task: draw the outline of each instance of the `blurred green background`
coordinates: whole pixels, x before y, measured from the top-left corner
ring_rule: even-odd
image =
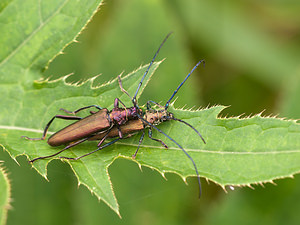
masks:
[[[195,108],[218,104],[230,105],[221,116],[253,115],[265,110],[264,115],[277,115],[293,119],[300,119],[300,5],[299,1],[210,1],[190,0],[186,1],[174,0],[111,0],[105,2],[91,22],[78,38],[79,43],[73,43],[64,50],[65,55],[60,55],[50,65],[44,76],[54,79],[73,72],[70,81],[85,80],[90,77],[100,74],[96,81],[99,85],[114,78],[122,72],[127,73],[150,61],[163,38],[170,31],[175,31],[159,54],[158,60],[166,58],[155,74],[139,100],[140,105],[149,99],[164,103],[195,64],[201,59],[207,60],[205,68],[199,67],[180,91],[175,106],[180,107]],[[20,167],[5,153],[1,152],[5,161],[12,184],[12,210],[8,211],[8,224],[166,224],[300,224],[300,178],[297,174],[295,178],[275,181],[277,185],[269,184],[253,186],[255,190],[248,188],[236,188],[225,193],[220,187],[203,179],[203,195],[200,201],[197,197],[197,184],[195,178],[188,178],[188,186],[175,174],[167,174],[167,182],[156,172],[144,167],[142,173],[135,163],[125,160],[117,160],[109,169],[123,219],[119,219],[117,215],[82,186],[78,188],[76,179],[67,165],[57,161],[51,163],[48,168],[50,182],[46,181],[31,168],[24,157],[19,157]]]

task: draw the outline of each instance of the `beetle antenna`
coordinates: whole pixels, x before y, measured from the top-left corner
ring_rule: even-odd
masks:
[[[136,98],[139,90],[144,80],[150,69],[150,68],[152,65],[159,52],[161,48],[164,44],[168,38],[173,32],[170,32],[165,38],[159,47],[154,56],[143,76],[139,84],[135,94],[133,98],[132,99],[133,104],[136,106]]]
[[[199,188],[199,198],[201,197],[202,191],[200,177],[197,167],[193,159],[182,146],[177,143],[174,139],[169,136],[161,130],[141,117],[139,114],[137,114],[139,118],[140,119],[145,123],[147,124],[158,131],[159,132],[164,135],[170,140],[176,144],[186,155],[191,161],[192,162],[197,176]]]
[[[130,99],[132,99],[128,92],[123,88],[122,81],[120,75],[118,77],[118,81],[121,91],[127,95]]]
[[[185,124],[190,127],[197,133],[204,143],[205,145],[206,143],[206,142],[202,136],[199,131],[190,124],[185,121],[184,121],[180,119],[174,118],[170,118],[170,120],[173,120],[181,122]]]
[[[169,106],[170,101],[171,101],[181,87],[193,72],[203,61],[203,66],[205,66],[205,62],[204,60],[200,60],[194,67],[191,71],[185,78],[184,80],[177,88],[173,93],[170,99],[167,101],[165,105],[165,106],[166,111]]]

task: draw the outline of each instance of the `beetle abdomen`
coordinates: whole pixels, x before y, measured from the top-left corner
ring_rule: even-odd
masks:
[[[50,146],[57,146],[79,140],[83,138],[87,137],[94,133],[102,131],[109,128],[111,126],[110,122],[108,118],[108,110],[106,109],[101,109],[101,110],[76,122],[62,129],[51,136],[47,141]]]
[[[137,120],[130,120],[125,124],[121,126],[120,127],[122,133],[125,134],[130,134],[138,132],[142,130],[144,130],[144,126],[143,122],[139,119],[135,119]],[[107,132],[105,131],[96,133],[95,135],[88,139],[88,141],[100,140],[106,136],[106,138],[112,138],[119,137],[119,131],[117,127],[113,127],[107,135]]]

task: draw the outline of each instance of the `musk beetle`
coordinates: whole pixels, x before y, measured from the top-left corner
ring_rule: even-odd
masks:
[[[29,140],[45,140],[49,127],[56,118],[67,120],[76,120],[78,121],[62,129],[50,136],[47,142],[50,146],[59,146],[64,144],[68,144],[66,147],[54,154],[35,158],[30,161],[32,163],[37,160],[49,158],[55,156],[68,149],[90,139],[96,134],[105,131],[109,133],[115,127],[118,131],[118,135],[121,140],[123,137],[123,133],[120,127],[128,121],[139,118],[138,115],[143,113],[136,103],[136,97],[139,90],[145,77],[148,73],[158,53],[165,42],[171,34],[170,32],[165,38],[159,47],[146,70],[141,81],[138,86],[134,98],[132,98],[133,106],[128,108],[125,106],[119,98],[115,98],[114,104],[114,108],[110,111],[97,105],[92,105],[80,108],[74,111],[70,111],[63,109],[61,109],[72,116],[64,115],[55,115],[47,124],[44,130],[42,138],[32,138],[25,136],[21,136]],[[89,116],[82,118],[74,115],[79,112],[93,107],[99,110],[97,112],[91,111]],[[102,145],[107,137],[106,135],[98,144],[99,150],[104,148],[114,143],[115,141]],[[119,83],[122,91],[128,93],[123,88],[119,78]],[[94,152],[94,151],[80,157],[81,158]],[[120,103],[123,107],[119,107]]]

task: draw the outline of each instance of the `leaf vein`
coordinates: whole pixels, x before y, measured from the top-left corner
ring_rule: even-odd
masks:
[[[65,0],[63,4],[50,16],[49,17],[45,22],[40,23],[40,25],[26,38],[6,57],[4,58],[2,62],[0,62],[0,67],[4,64],[11,58],[18,53],[18,52],[31,38],[47,24],[50,20],[51,19],[61,11],[61,10],[68,1],[69,0]]]

